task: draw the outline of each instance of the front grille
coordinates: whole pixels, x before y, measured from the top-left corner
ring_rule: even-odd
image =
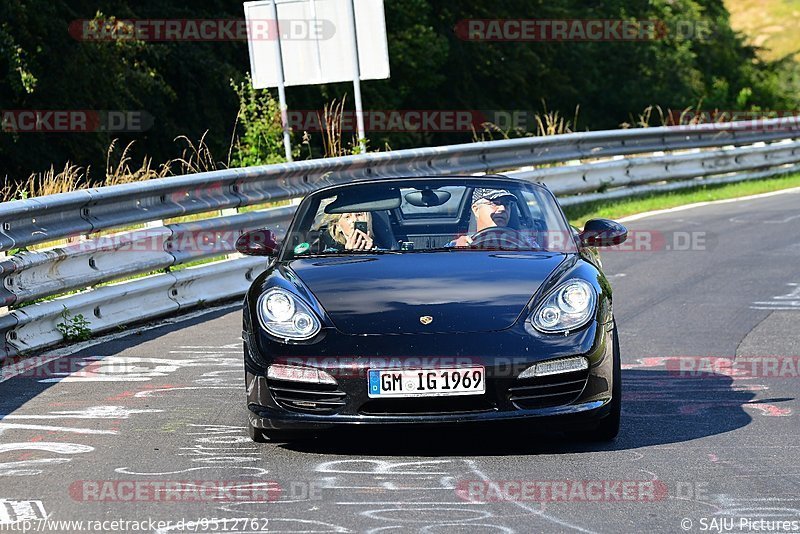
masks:
[[[324,384],[314,384],[298,382],[273,380],[269,379],[268,384],[269,390],[278,404],[287,409],[306,413],[325,414],[335,413],[345,405],[346,394],[338,389],[336,385]]]
[[[373,399],[363,404],[358,412],[364,415],[446,415],[478,413],[491,411],[495,409],[483,395],[473,395],[471,396],[437,397],[419,398],[383,399]]]
[[[559,406],[569,404],[578,398],[587,383],[589,370],[583,370],[540,377],[528,378],[516,381],[517,385],[509,388],[509,400],[519,409],[532,409]]]

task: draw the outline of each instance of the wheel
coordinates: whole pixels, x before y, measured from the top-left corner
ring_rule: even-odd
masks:
[[[281,442],[285,443],[287,442],[300,441],[313,438],[314,436],[313,432],[303,431],[269,430],[260,429],[253,426],[252,422],[248,421],[248,433],[250,437],[254,442],[258,443]]]
[[[621,421],[621,398],[622,394],[621,379],[621,359],[618,334],[616,324],[615,324],[612,332],[612,336],[614,344],[613,357],[613,372],[612,399],[610,405],[610,412],[601,422],[596,429],[588,434],[592,441],[611,441],[618,435]]]
[[[611,333],[614,345],[613,353],[612,396],[609,413],[601,421],[596,427],[590,430],[582,430],[569,434],[579,439],[592,442],[606,442],[615,439],[619,432],[621,420],[621,397],[622,393],[621,380],[621,359],[616,323]]]
[[[269,441],[262,430],[254,427],[252,423],[248,419],[248,433],[250,437],[254,442],[259,443],[265,443]]]

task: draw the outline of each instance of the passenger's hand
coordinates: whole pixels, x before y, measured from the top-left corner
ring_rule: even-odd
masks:
[[[355,230],[348,238],[345,244],[345,250],[370,250],[374,248],[373,239],[367,234],[359,230]]]

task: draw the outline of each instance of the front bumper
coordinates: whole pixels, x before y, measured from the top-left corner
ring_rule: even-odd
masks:
[[[268,430],[322,430],[342,426],[407,424],[446,424],[530,419],[547,429],[590,428],[597,425],[609,412],[613,383],[614,348],[610,325],[593,324],[570,336],[546,336],[533,332],[523,326],[489,334],[439,334],[380,336],[348,336],[335,331],[327,332],[324,341],[313,345],[285,345],[274,341],[264,334],[245,333],[245,362],[247,397],[251,424],[256,428]],[[367,369],[372,368],[419,368],[456,367],[482,364],[486,370],[486,392],[482,395],[412,399],[369,399],[367,392]],[[517,377],[523,370],[538,362],[579,355],[588,358],[589,368],[572,394],[551,394],[550,402],[516,402],[511,389],[530,382],[521,382]],[[287,385],[266,379],[266,366],[276,362],[298,364],[320,368],[337,378],[338,386],[329,388],[327,399],[337,399],[338,404],[321,413],[287,404],[278,389]],[[556,378],[547,386],[531,385],[545,392],[564,390]],[[576,383],[574,375],[563,379]]]

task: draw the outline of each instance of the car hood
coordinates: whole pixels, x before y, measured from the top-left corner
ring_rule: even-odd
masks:
[[[346,334],[378,334],[457,333],[497,331],[511,327],[544,281],[565,258],[564,254],[542,253],[513,253],[474,251],[394,254],[299,259],[289,262],[288,266],[314,295],[330,317],[337,329]],[[421,318],[427,316],[433,319],[427,326]]]

